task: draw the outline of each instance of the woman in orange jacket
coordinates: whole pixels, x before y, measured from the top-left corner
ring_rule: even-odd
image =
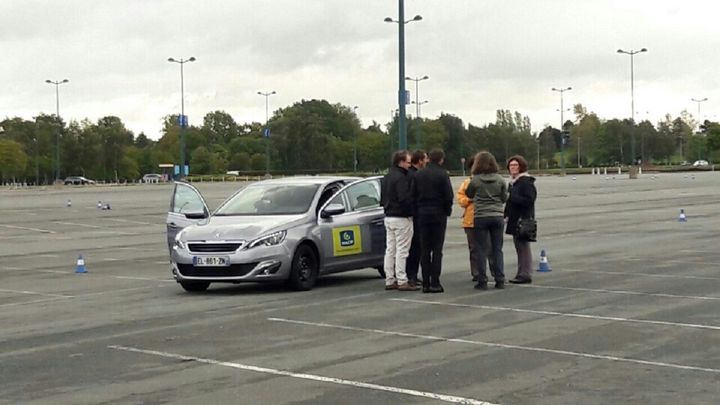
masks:
[[[459,205],[463,209],[462,226],[467,238],[469,251],[470,269],[473,282],[477,282],[479,277],[477,273],[479,266],[478,259],[480,261],[477,250],[479,244],[475,243],[474,220],[474,212],[473,199],[469,198],[465,193],[466,189],[472,178],[472,173],[459,187],[456,193],[456,198]],[[491,274],[494,274],[495,267],[492,255],[486,254]],[[472,156],[466,162],[469,174],[474,163],[474,156]],[[483,246],[490,246],[489,242]]]

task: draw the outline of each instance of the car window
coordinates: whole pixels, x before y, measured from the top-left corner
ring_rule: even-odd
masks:
[[[195,212],[205,210],[205,205],[200,195],[190,187],[184,184],[178,183],[174,194],[173,207],[173,212],[178,213]]]
[[[370,179],[365,181],[359,182],[351,185],[343,191],[347,203],[345,208],[349,211],[357,211],[378,208],[380,205],[380,183],[378,179]]]
[[[284,215],[299,214],[308,211],[317,191],[319,186],[315,184],[290,185],[286,184],[262,184],[248,187],[238,193],[225,203],[215,212],[214,216],[249,215]]]

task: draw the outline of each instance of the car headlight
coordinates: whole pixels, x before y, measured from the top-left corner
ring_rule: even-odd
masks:
[[[179,232],[176,236],[174,242],[174,247],[175,249],[179,249],[186,250],[185,244],[181,241],[182,232]]]
[[[286,231],[280,231],[263,236],[252,241],[247,245],[247,250],[258,246],[272,246],[277,245],[284,241],[286,235]]]

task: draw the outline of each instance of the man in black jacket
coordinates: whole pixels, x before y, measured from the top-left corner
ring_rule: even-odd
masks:
[[[420,260],[421,248],[420,243],[419,226],[417,222],[418,218],[416,214],[416,207],[413,207],[413,227],[414,231],[407,261],[406,272],[410,284],[419,285],[418,276],[420,265]],[[417,172],[425,167],[429,160],[427,153],[422,150],[417,150],[413,152],[411,161],[412,163],[408,170],[409,175],[414,177]]]
[[[411,155],[406,149],[394,153],[392,164],[382,183],[381,203],[384,208],[385,216],[384,222],[386,230],[386,248],[384,262],[384,270],[386,275],[385,290],[415,291],[419,288],[408,282],[406,271],[406,263],[413,234],[414,183],[412,177],[407,173],[411,163]]]
[[[444,291],[440,281],[443,252],[442,254],[447,224],[447,218],[451,213],[454,196],[452,187],[448,173],[442,166],[444,162],[444,152],[440,149],[434,149],[429,154],[430,163],[415,175],[416,199],[417,212],[421,246],[421,262],[424,293],[440,293]]]

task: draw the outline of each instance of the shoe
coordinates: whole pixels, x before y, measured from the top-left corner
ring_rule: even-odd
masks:
[[[517,277],[508,281],[513,284],[528,284],[532,283],[532,280],[528,278],[519,278]]]
[[[477,282],[478,280],[478,276],[472,276],[472,280],[473,282]]]
[[[480,282],[475,285],[474,288],[480,290],[488,290],[488,286],[487,283],[484,283]]]
[[[420,288],[413,283],[413,285],[409,281],[408,283],[404,283],[399,285],[396,287],[398,291],[418,291]]]
[[[444,292],[444,288],[440,285],[436,286],[432,286],[429,288],[429,292],[432,293],[442,293]]]
[[[429,286],[423,286],[422,289],[422,293],[430,293],[432,292]]]
[[[385,290],[394,290],[398,289],[398,285],[397,283],[393,283],[393,284],[385,286]]]
[[[503,289],[505,288],[505,284],[504,281],[496,281],[495,284],[495,289]]]

